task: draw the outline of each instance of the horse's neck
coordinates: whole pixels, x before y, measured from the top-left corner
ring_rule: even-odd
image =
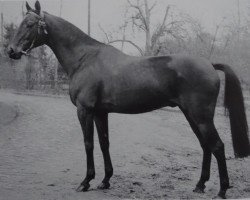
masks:
[[[45,20],[47,28],[48,36],[48,40],[47,45],[52,49],[60,63],[70,77],[77,69],[82,61],[81,57],[89,57],[85,55],[91,54],[95,54],[98,50],[103,44],[93,39],[84,33],[79,29],[70,23],[60,18],[46,13],[45,16]]]

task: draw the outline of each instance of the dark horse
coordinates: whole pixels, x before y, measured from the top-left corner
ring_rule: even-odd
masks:
[[[93,154],[93,131],[95,122],[103,155],[105,168],[105,176],[98,188],[105,189],[110,187],[109,180],[113,174],[113,170],[109,150],[108,113],[124,113],[133,114],[147,112],[167,106],[179,107],[187,119],[195,134],[198,138],[204,153],[203,158],[201,177],[196,186],[194,192],[204,192],[205,182],[209,180],[211,159],[212,154],[217,158],[220,181],[219,197],[225,198],[226,190],[230,188],[223,143],[218,134],[213,121],[216,103],[220,85],[220,81],[216,70],[224,71],[226,80],[225,93],[225,105],[229,112],[234,151],[237,157],[244,157],[250,155],[250,149],[247,124],[243,99],[240,83],[236,75],[229,66],[222,64],[212,64],[207,60],[203,58],[179,55],[173,55],[158,57],[135,57],[126,55],[115,48],[92,39],[72,24],[60,18],[41,11],[40,3],[36,1],[34,10],[26,2],[27,13],[8,48],[8,55],[14,59],[20,59],[23,54],[27,55],[30,50],[44,44],[48,45],[53,51],[70,78],[70,87],[69,91],[72,103],[77,107],[77,112],[83,133],[87,159],[87,171],[86,176],[76,191],[87,191],[90,186],[89,182],[95,177],[95,172]]]

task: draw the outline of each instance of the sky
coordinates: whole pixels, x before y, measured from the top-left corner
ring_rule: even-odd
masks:
[[[172,5],[176,10],[189,15],[200,22],[207,32],[214,33],[216,25],[218,25],[222,22],[233,18],[237,19],[238,7],[237,0],[148,0],[151,6],[156,1],[157,4],[153,11],[151,19],[152,19],[152,25],[159,23],[162,19],[167,5]],[[127,0],[91,0],[91,36],[96,39],[101,41],[104,39],[104,35],[99,26],[100,24],[106,32],[112,32],[118,28],[122,24],[127,3]],[[87,0],[62,0],[62,18],[66,19],[87,33]],[[0,12],[4,13],[4,23],[14,22],[19,25],[21,18],[22,5],[25,2],[21,0],[0,0]],[[42,10],[46,11],[51,14],[59,16],[60,10],[60,0],[40,0]],[[250,14],[250,0],[239,0],[241,18],[243,19],[250,16],[248,16],[248,11]],[[142,46],[144,42],[144,38],[140,36],[135,38],[137,45]],[[29,4],[33,7],[36,0],[28,0]],[[128,34],[132,35],[132,31],[127,33]],[[136,0],[131,0],[132,2]]]

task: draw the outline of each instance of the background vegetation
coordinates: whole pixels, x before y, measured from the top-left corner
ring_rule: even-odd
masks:
[[[166,11],[161,20],[156,24],[152,24],[153,14],[156,10],[157,1],[150,5],[148,0],[127,0],[124,12],[124,23],[114,31],[106,31],[102,26],[100,21],[99,29],[103,34],[103,42],[112,45],[119,44],[120,51],[124,51],[125,46],[128,44],[135,48],[134,55],[145,56],[155,56],[178,53],[204,57],[214,62],[225,63],[233,67],[233,68],[239,76],[244,89],[249,93],[250,75],[250,59],[249,55],[250,49],[250,16],[242,16],[234,17],[228,16],[226,21],[222,20],[215,28],[215,33],[207,33],[199,21],[181,12],[173,6],[161,7]],[[15,23],[5,24],[2,20],[2,31],[0,47],[0,88],[12,88],[20,90],[38,90],[46,92],[60,93],[67,91],[68,86],[67,76],[63,71],[53,53],[45,46],[33,50],[31,56],[25,57],[18,61],[10,60],[6,54],[6,47],[13,36],[17,26]],[[145,38],[145,42],[144,46],[139,46],[135,38],[139,35]],[[131,38],[127,33],[132,31],[134,37]],[[19,13],[24,16],[23,12]]]

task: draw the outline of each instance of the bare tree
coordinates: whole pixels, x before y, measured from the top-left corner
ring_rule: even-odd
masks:
[[[129,44],[137,49],[140,54],[140,55],[144,55],[144,51],[135,43],[132,40],[126,39],[126,35],[127,21],[125,21],[124,25],[123,25],[118,29],[122,31],[122,39],[114,39],[113,33],[105,31],[101,25],[99,23],[99,27],[100,29],[103,33],[105,37],[105,40],[106,44],[121,43],[122,43],[121,50],[122,52],[124,48],[124,43],[125,43]]]
[[[189,23],[190,19],[187,15],[183,17],[180,15],[178,16],[174,14],[174,10],[172,6],[168,5],[166,6],[162,21],[158,24],[155,29],[152,29],[151,24],[152,12],[157,4],[157,0],[151,5],[148,4],[148,0],[137,0],[136,3],[133,3],[129,0],[127,0],[128,6],[127,12],[131,12],[130,19],[131,20],[127,19],[132,23],[132,26],[145,33],[145,55],[156,55],[159,50],[160,46],[157,46],[161,37],[166,36],[172,37],[180,42],[188,35],[185,25]]]
[[[139,51],[141,55],[157,55],[161,48],[159,44],[160,38],[167,36],[171,37],[179,41],[179,44],[186,37],[187,31],[185,26],[188,22],[189,18],[185,19],[179,16],[174,15],[174,10],[170,5],[166,6],[162,21],[153,29],[151,24],[152,18],[152,14],[154,9],[157,4],[157,0],[151,5],[149,5],[148,0],[137,0],[132,2],[131,0],[127,0],[127,8],[125,13],[125,17],[124,24],[119,28],[123,37],[114,39],[112,34],[108,33],[100,26],[100,28],[103,32],[106,38],[106,42],[109,44],[118,42],[122,42],[122,46],[121,50],[123,50],[124,43],[127,43],[133,46]],[[127,38],[126,37],[126,30],[129,26],[130,24],[133,31],[136,29],[139,33],[145,34],[145,46],[146,47],[142,48],[133,41]]]
[[[123,51],[124,43],[128,43],[133,46],[139,51],[141,55],[150,55],[151,49],[151,30],[150,26],[151,14],[152,9],[156,6],[156,2],[151,6],[149,6],[148,1],[149,0],[138,0],[134,3],[133,3],[129,0],[127,0],[128,6],[126,10],[125,16],[130,12],[131,12],[129,17],[125,17],[125,20],[123,25],[119,28],[122,32],[123,37],[120,39],[112,39],[112,36],[104,31],[104,29],[100,26],[99,26],[101,30],[102,30],[106,37],[107,43],[109,44],[119,42],[123,43],[122,44],[122,48],[121,48]],[[139,31],[141,31],[145,33],[145,51],[144,51],[134,42],[126,38],[126,28],[128,27],[128,24],[132,24],[132,28],[136,27]]]
[[[151,26],[150,28],[151,22],[151,13],[156,4],[156,0],[155,3],[151,6],[149,6],[148,1],[149,0],[137,0],[136,3],[133,3],[129,0],[127,0],[128,4],[128,7],[127,12],[129,12],[129,10],[132,10],[132,14],[128,20],[132,22],[132,26],[134,26],[141,31],[143,31],[145,34],[145,55],[150,55],[151,53]]]

